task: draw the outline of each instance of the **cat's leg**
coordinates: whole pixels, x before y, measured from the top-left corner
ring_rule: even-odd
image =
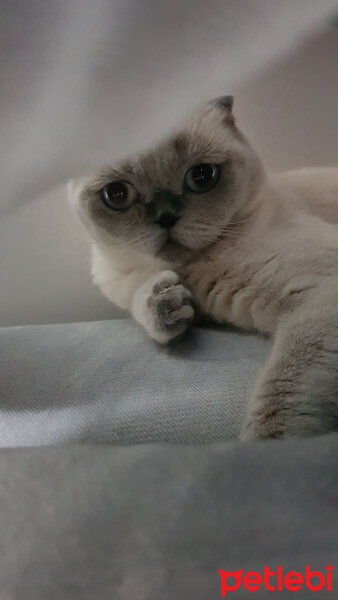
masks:
[[[190,291],[180,283],[178,275],[172,271],[163,271],[151,277],[138,289],[134,295],[132,303],[132,312],[135,318],[146,330],[151,337],[161,344],[165,344],[183,333],[189,327],[192,322],[194,314],[194,310],[191,303],[192,299]]]
[[[331,431],[337,427],[338,399],[338,293],[337,289],[317,301],[302,306],[295,312],[284,319],[278,328],[271,354],[257,382],[254,393],[249,405],[241,436],[244,440],[268,438],[311,436]]]

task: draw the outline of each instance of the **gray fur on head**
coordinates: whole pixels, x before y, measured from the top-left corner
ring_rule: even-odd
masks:
[[[224,115],[230,115],[233,101],[232,96],[225,96],[209,103],[202,110],[197,111],[182,130],[149,152],[115,166],[107,168],[81,182],[72,198],[78,213],[94,238],[107,245],[120,247],[125,244],[130,250],[156,256],[169,256],[172,248],[176,258],[180,248],[182,256],[199,251],[211,244],[221,235],[224,228],[245,204],[264,177],[260,161],[247,141]],[[137,199],[127,212],[111,211],[102,201],[102,188],[107,184],[117,180],[128,181],[136,189]],[[197,194],[186,189],[184,184],[187,170],[200,163],[214,163],[219,169],[219,179],[216,186],[207,193]],[[157,210],[156,203],[163,200],[163,192],[177,198],[179,218],[170,233],[171,247],[167,243],[168,235],[166,230],[158,226],[156,220],[149,219],[149,212]]]

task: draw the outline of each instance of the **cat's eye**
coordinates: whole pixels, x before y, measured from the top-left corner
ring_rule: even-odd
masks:
[[[101,191],[101,197],[106,206],[111,209],[119,211],[124,211],[130,208],[133,203],[137,197],[137,192],[133,185],[128,182],[122,181],[116,181],[108,184],[103,187]]]
[[[218,180],[219,176],[219,166],[207,163],[201,163],[190,168],[187,172],[185,176],[184,182],[185,188],[195,193],[204,193],[210,191],[216,184]]]

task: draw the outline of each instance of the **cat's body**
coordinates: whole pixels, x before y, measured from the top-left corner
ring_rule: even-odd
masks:
[[[198,312],[221,323],[229,322],[242,328],[275,336],[274,349],[257,383],[243,431],[244,438],[320,433],[332,428],[338,401],[338,169],[304,169],[270,177],[266,176],[258,158],[234,124],[228,97],[211,108],[190,127],[188,142],[182,135],[135,163],[128,180],[136,175],[143,185],[151,185],[153,195],[126,225],[126,233],[141,218],[153,236],[151,249],[147,229],[125,242],[121,233],[114,239],[107,221],[100,223],[103,214],[92,205],[92,195],[97,187],[105,184],[106,173],[93,183],[92,179],[76,188],[74,198],[94,241],[92,269],[94,279],[106,296],[120,307],[129,309],[155,339],[164,343],[182,333],[193,319],[193,305]],[[214,176],[213,187],[202,193],[193,181],[185,196],[180,172],[193,164],[208,168],[201,176]],[[162,201],[165,221],[172,217],[173,223],[158,226],[157,213],[149,225],[146,216],[149,205],[155,211]],[[210,164],[223,165],[216,176],[211,173]],[[194,158],[188,162],[178,153],[184,151]],[[200,172],[194,167],[195,181],[199,182]],[[167,238],[157,241],[164,228]],[[117,220],[128,211],[117,211]],[[135,239],[146,246],[141,250]],[[207,140],[209,126],[211,141]]]
[[[195,300],[204,312],[220,322],[228,321],[242,328],[273,334],[282,315],[314,293],[318,294],[325,278],[334,279],[337,286],[338,270],[338,199],[336,208],[335,223],[326,221],[317,215],[315,206],[311,206],[299,188],[295,191],[287,173],[266,184],[254,200],[252,212],[247,212],[242,223],[232,226],[221,240],[197,261],[187,266],[183,276]],[[306,185],[309,178],[331,177],[332,185],[327,197],[335,190],[338,198],[338,170],[315,170],[305,172]],[[294,173],[290,173],[292,182]],[[300,177],[298,182],[301,187]]]

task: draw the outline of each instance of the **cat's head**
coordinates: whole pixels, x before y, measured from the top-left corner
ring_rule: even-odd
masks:
[[[184,129],[145,154],[124,162],[115,167],[109,167],[72,185],[71,201],[95,243],[127,252],[155,256],[176,262],[182,257],[201,251],[219,238],[226,227],[245,206],[259,188],[264,177],[262,166],[256,154],[236,126],[232,112],[232,97],[226,96],[215,100],[199,111],[188,121]]]

